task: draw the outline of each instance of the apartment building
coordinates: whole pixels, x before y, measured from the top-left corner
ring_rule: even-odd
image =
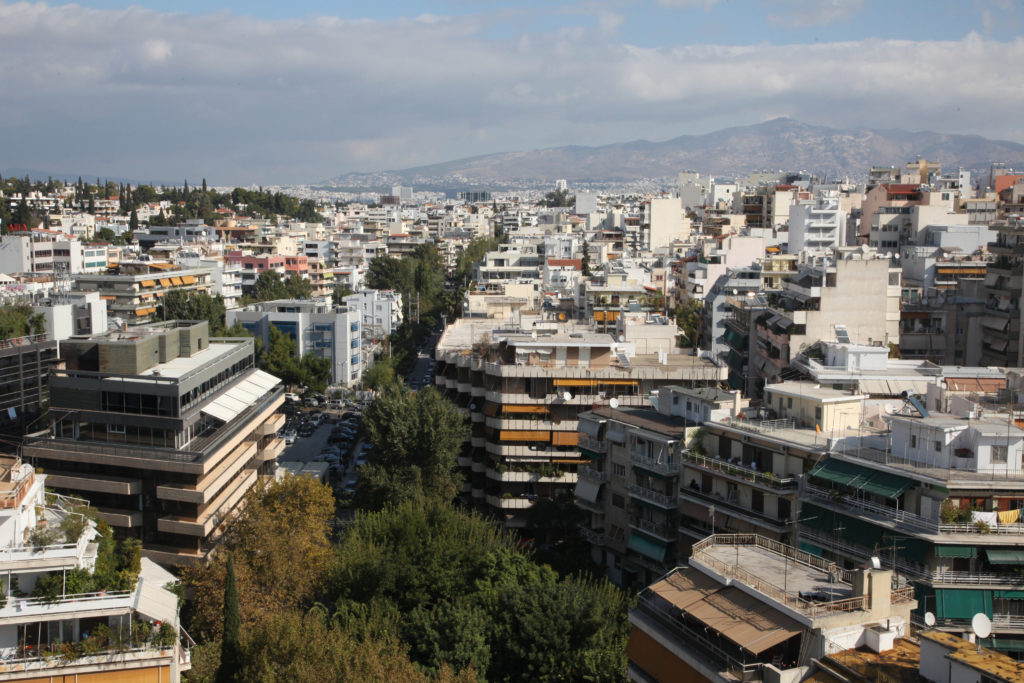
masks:
[[[527,511],[539,497],[570,496],[578,480],[578,467],[589,464],[592,458],[579,450],[578,415],[598,403],[637,407],[646,406],[652,392],[664,385],[710,386],[723,380],[726,371],[705,359],[681,354],[635,354],[608,334],[596,333],[590,327],[523,316],[513,328],[493,320],[458,320],[447,327],[438,344],[436,385],[469,415],[473,427],[469,445],[458,461],[466,476],[464,494],[512,528],[525,525]]]
[[[0,434],[4,435],[0,440],[0,452],[12,452],[17,446],[21,436],[38,420],[49,397],[48,373],[50,369],[59,363],[57,341],[47,335],[35,335],[0,340]]]
[[[801,265],[797,275],[783,282],[781,292],[767,294],[768,308],[756,321],[755,344],[751,347],[750,370],[755,385],[779,381],[788,369],[792,357],[817,340],[835,338],[835,325],[845,326],[855,343],[885,345],[899,342],[901,283],[901,269],[891,266],[890,259],[880,258],[867,247],[842,249],[830,257],[822,257]]]
[[[351,295],[344,297],[343,301],[346,306],[359,312],[364,333],[370,333],[375,338],[380,339],[388,337],[396,331],[403,321],[403,306],[401,293],[391,290],[377,290],[367,289]]]
[[[61,356],[67,368],[50,371],[50,424],[48,433],[26,439],[22,455],[46,471],[50,488],[61,493],[89,498],[102,518],[122,532],[142,539],[145,555],[162,564],[189,564],[205,561],[215,549],[223,524],[261,474],[270,476],[284,442],[274,435],[283,423],[283,415],[274,413],[284,400],[280,380],[255,369],[254,346],[252,339],[210,339],[207,321],[176,321],[60,342]]]
[[[105,248],[90,247],[86,249],[80,241],[63,233],[42,229],[36,229],[29,231],[12,232],[0,237],[0,273],[31,273],[52,274],[60,270],[70,275],[104,270],[107,265]]]
[[[798,202],[790,206],[788,226],[788,253],[795,254],[805,250],[810,253],[824,254],[835,248],[845,246],[845,235],[847,215],[841,208],[839,197],[820,197],[815,200]]]
[[[131,588],[82,594],[71,592],[66,584],[55,595],[33,596],[41,581],[60,577],[69,570],[94,572],[98,553],[95,525],[78,510],[86,501],[65,498],[45,491],[49,478],[18,458],[0,457],[0,541],[4,548],[2,561],[6,579],[0,609],[0,681],[47,682],[57,680],[102,681],[176,681],[190,668],[189,637],[180,629],[177,597],[164,586],[174,578],[146,559]],[[101,637],[104,629],[124,635],[120,643]]]
[[[1024,287],[1024,222],[1018,218],[995,223],[991,226],[997,233],[996,241],[989,245],[989,250],[995,257],[995,261],[988,264],[983,293],[985,308],[982,324],[981,364],[1003,367],[1019,367],[1022,361],[1021,350],[1024,346],[1024,328],[1021,324],[1022,287]]]
[[[120,262],[116,274],[85,274],[75,277],[72,289],[73,294],[99,293],[101,299],[106,301],[108,318],[117,318],[130,326],[154,322],[160,301],[167,292],[176,289],[209,293],[212,286],[211,270],[203,268],[181,269],[169,263],[147,262]]]
[[[312,354],[331,362],[331,384],[352,386],[360,381],[364,367],[361,314],[358,310],[345,306],[334,306],[324,300],[275,300],[227,311],[226,322],[229,327],[239,322],[252,336],[261,339],[265,349],[270,341],[270,328],[274,327],[295,341],[298,357]]]
[[[866,648],[877,654],[892,650],[896,639],[910,635],[910,613],[916,605],[912,588],[895,572],[876,568],[848,570],[791,546],[753,534],[714,534],[696,543],[685,567],[677,568],[642,591],[629,616],[632,630],[627,646],[629,679],[636,681],[793,681],[832,681],[808,675],[821,658],[855,648]]]

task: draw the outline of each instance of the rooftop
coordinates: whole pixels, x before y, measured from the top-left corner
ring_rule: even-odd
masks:
[[[1024,680],[1024,664],[1019,663],[1007,656],[984,648],[979,649],[977,645],[950,633],[932,630],[917,634],[919,638],[930,640],[952,649],[946,656],[950,659],[975,669],[980,672],[997,676],[1002,680],[1009,681],[1017,681]]]
[[[675,418],[665,416],[652,410],[639,408],[622,408],[614,409],[609,406],[595,405],[591,412],[598,416],[614,420],[654,432],[674,436],[681,437],[685,432],[685,427]]]
[[[805,382],[784,382],[764,386],[765,391],[792,397],[809,398],[826,402],[858,402],[868,397]]]
[[[224,341],[210,344],[207,348],[201,350],[188,357],[177,357],[163,363],[159,363],[139,373],[142,376],[153,376],[175,378],[183,377],[191,372],[212,362],[221,357],[229,354],[241,346],[248,344],[248,340],[239,340],[237,341]]]

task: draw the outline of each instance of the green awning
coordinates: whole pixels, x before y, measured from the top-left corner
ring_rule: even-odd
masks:
[[[817,546],[800,540],[799,549],[802,551],[818,557],[824,557],[824,550]]]
[[[628,547],[633,550],[647,557],[659,562],[663,562],[667,551],[667,545],[653,540],[639,534],[633,533],[630,537]]]
[[[914,485],[914,481],[897,475],[883,472],[852,463],[832,458],[828,458],[807,473],[811,477],[825,480],[838,485],[875,494],[892,499],[898,498],[905,491]]]
[[[999,565],[1024,565],[1024,550],[1016,549],[986,549],[985,552],[990,564]]]
[[[936,614],[937,618],[954,619],[969,619],[978,613],[984,613],[991,618],[992,614],[992,592],[985,590],[941,589],[936,591]]]
[[[993,598],[1012,599],[1024,599],[1024,590],[997,590],[993,592]]]
[[[1000,636],[999,637],[991,638],[986,646],[998,651],[1007,652],[1024,652],[1024,639],[1012,638]]]
[[[600,459],[604,457],[604,454],[594,451],[589,450],[584,448],[580,448],[581,456],[585,459]]]
[[[977,549],[971,546],[935,545],[935,557],[961,558],[977,558]]]
[[[802,508],[800,524],[817,530],[829,536],[834,535],[836,539],[860,545],[867,549],[873,549],[883,544],[882,539],[886,529],[863,520],[831,511],[812,504],[804,504]]]

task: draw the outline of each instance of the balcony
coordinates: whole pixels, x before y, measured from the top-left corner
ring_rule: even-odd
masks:
[[[681,465],[682,461],[676,457],[674,453],[667,454],[660,458],[651,458],[631,450],[630,455],[630,460],[631,464],[656,473],[667,475],[678,475],[681,471]]]
[[[710,505],[722,510],[724,514],[739,517],[752,524],[781,534],[789,532],[789,524],[787,520],[781,520],[762,511],[741,505],[735,497],[726,498],[716,493],[708,493],[689,487],[681,487],[679,495],[684,500],[688,499],[702,505]]]
[[[275,413],[262,424],[259,429],[258,432],[260,436],[267,436],[275,433],[284,427],[286,420],[286,416],[281,413]]]
[[[635,484],[631,484],[628,489],[631,496],[667,509],[675,509],[678,505],[678,500],[677,496],[672,495],[660,492]]]
[[[486,495],[486,504],[491,507],[506,510],[529,509],[533,504],[533,500],[521,497],[511,497],[507,498],[491,495]]]
[[[579,525],[578,527],[581,537],[588,543],[593,546],[602,547],[606,544],[606,538],[604,533],[599,531],[593,530],[584,525]]]
[[[600,471],[588,466],[582,466],[578,468],[578,477],[591,481],[595,483],[604,483],[608,481],[608,473],[606,472]]]
[[[595,439],[581,434],[578,440],[578,445],[581,449],[585,449],[592,452],[602,454],[607,452],[607,441]]]
[[[676,523],[657,522],[632,516],[629,523],[630,527],[644,532],[670,543],[676,541]]]
[[[705,471],[724,475],[728,479],[753,485],[757,487],[774,491],[794,491],[799,483],[795,477],[781,477],[770,472],[761,472],[740,464],[732,464],[727,461],[696,454],[689,451],[682,451],[682,457],[686,463]]]
[[[577,480],[577,474],[572,472],[564,472],[557,476],[546,476],[539,472],[519,471],[500,471],[490,468],[486,468],[486,474],[487,478],[498,481],[512,483],[542,483],[565,484],[574,484]]]

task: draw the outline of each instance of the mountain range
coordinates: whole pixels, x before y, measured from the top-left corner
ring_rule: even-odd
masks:
[[[324,182],[326,186],[369,189],[401,184],[427,189],[487,186],[497,189],[565,178],[571,182],[596,184],[626,182],[641,178],[673,177],[682,170],[692,170],[711,176],[742,175],[758,170],[808,171],[833,179],[865,177],[872,165],[898,165],[923,157],[947,167],[987,171],[993,161],[1019,167],[1024,165],[1024,145],[1015,142],[989,139],[979,136],[903,130],[841,129],[812,125],[784,117],[753,125],[727,128],[703,135],[685,135],[661,142],[642,140],[599,146],[570,146],[483,155],[419,167],[373,173],[349,173]]]

